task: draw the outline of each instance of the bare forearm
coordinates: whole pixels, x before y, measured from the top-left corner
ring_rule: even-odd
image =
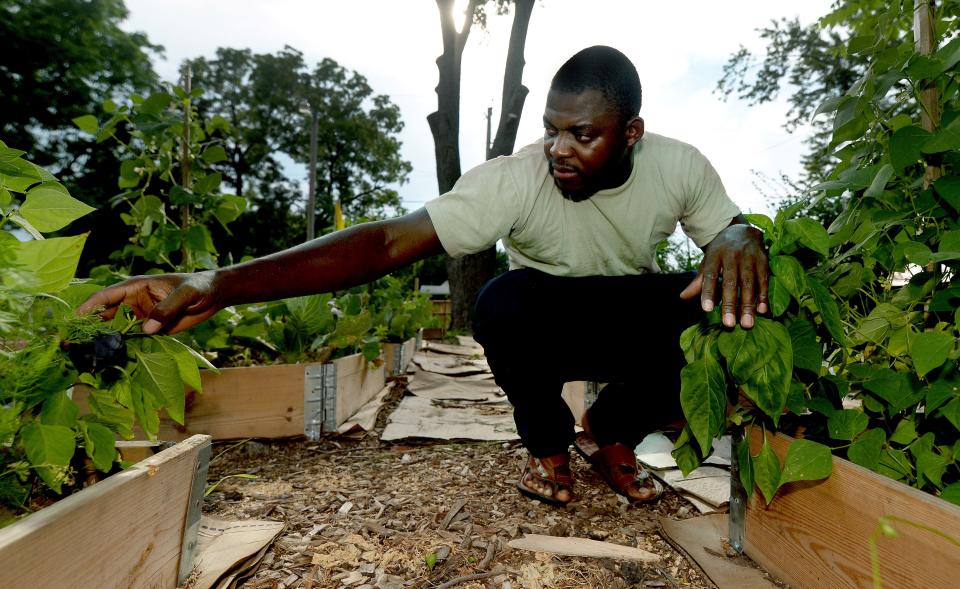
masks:
[[[229,305],[270,300],[343,289],[368,282],[425,257],[443,252],[426,212],[419,211],[401,218],[358,225],[271,255],[218,270],[214,278],[217,300],[223,305]]]

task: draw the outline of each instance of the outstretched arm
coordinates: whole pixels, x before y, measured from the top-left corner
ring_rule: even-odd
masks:
[[[769,271],[767,254],[763,246],[763,236],[759,229],[751,226],[742,215],[739,215],[704,248],[704,258],[697,276],[680,295],[683,299],[691,299],[699,294],[704,312],[711,312],[718,301],[718,294],[722,294],[722,320],[724,325],[731,328],[736,325],[738,316],[741,327],[748,329],[754,327],[756,312],[765,313],[768,309],[768,283]],[[720,293],[718,293],[718,281],[722,275],[723,280]]]
[[[134,277],[95,293],[77,309],[83,313],[99,306],[105,306],[104,318],[112,318],[120,304],[130,305],[137,316],[146,319],[143,332],[154,333],[162,330],[172,334],[198,324],[226,306],[339,290],[368,282],[416,261],[444,252],[431,220],[424,208],[402,217],[357,225],[271,255],[221,269],[188,274],[171,274]]]

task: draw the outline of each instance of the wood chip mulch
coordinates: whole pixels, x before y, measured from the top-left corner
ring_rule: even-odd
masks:
[[[520,496],[514,486],[527,452],[517,443],[411,443],[399,445],[379,441],[388,411],[381,411],[376,430],[353,437],[331,437],[318,441],[254,441],[215,444],[208,479],[210,485],[229,475],[247,473],[258,478],[230,478],[217,485],[204,502],[203,513],[229,519],[263,519],[286,522],[286,528],[268,552],[258,571],[242,586],[257,589],[407,589],[519,589],[689,587],[712,587],[711,583],[658,533],[658,515],[681,519],[698,515],[692,506],[669,489],[655,505],[631,507],[617,498],[575,453],[572,463],[579,500],[565,508],[550,507]],[[506,543],[527,533],[583,537],[637,547],[660,555],[660,563],[649,564],[559,556],[512,549]],[[397,387],[389,405],[398,403],[404,387]]]

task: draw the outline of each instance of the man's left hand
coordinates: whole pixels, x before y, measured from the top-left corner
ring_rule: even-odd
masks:
[[[699,294],[704,312],[711,312],[718,301],[718,295],[722,294],[722,323],[732,329],[736,324],[738,315],[741,327],[748,329],[754,326],[756,312],[765,313],[768,309],[768,258],[763,245],[763,235],[760,230],[747,224],[742,217],[738,216],[706,246],[699,274],[679,296],[684,299],[691,299]],[[723,290],[718,292],[718,282]]]

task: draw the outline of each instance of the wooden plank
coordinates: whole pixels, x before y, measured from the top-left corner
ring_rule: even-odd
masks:
[[[522,538],[512,540],[507,544],[512,548],[570,556],[590,557],[645,562],[658,562],[661,557],[650,552],[636,548],[584,538],[572,537],[562,537],[532,534],[527,534]]]
[[[176,587],[181,545],[193,478],[201,448],[210,444],[210,436],[194,436],[90,487],[66,498],[0,531],[0,587],[79,587],[172,589]]]
[[[796,589],[829,587],[833,589],[873,587],[869,541],[882,516],[902,518],[958,538],[960,534],[960,507],[880,475],[840,458],[833,457],[833,475],[822,481],[790,483],[780,490],[769,507],[764,506],[761,495],[755,491],[748,505],[746,524],[746,553],[764,568]],[[960,549],[936,535],[902,523],[893,523],[899,535],[895,538],[881,537],[877,541],[881,576],[884,588],[955,588],[960,567]],[[792,438],[780,435],[768,439],[782,461]],[[751,444],[754,455],[759,451],[762,439],[758,428],[752,433]]]
[[[444,338],[446,332],[446,328],[436,327],[432,327],[430,328],[423,328],[422,331],[423,341],[426,342],[430,340],[439,340]]]
[[[446,354],[462,356],[469,358],[480,358],[484,356],[484,351],[482,347],[478,346],[464,346],[431,341],[424,341],[421,347],[422,351],[434,352],[441,354]]]
[[[201,370],[203,393],[188,392],[185,427],[166,418],[161,420],[159,438],[163,440],[182,440],[199,433],[212,435],[215,439],[262,438],[277,438],[301,436],[304,428],[304,364],[224,368],[218,374]]]
[[[361,353],[334,360],[336,368],[336,402],[335,413],[337,426],[342,424],[361,408],[368,401],[377,395],[385,385],[384,366],[376,367],[365,359]],[[302,393],[301,395],[301,409],[302,407]],[[302,418],[301,420],[301,434],[302,432]]]
[[[444,299],[440,300],[432,300],[432,315],[440,320],[440,328],[444,333],[449,326],[452,314],[452,301],[448,299]]]
[[[680,521],[661,516],[658,518],[663,534],[670,543],[682,552],[702,570],[716,586],[722,589],[775,589],[775,584],[766,578],[762,571],[741,561],[743,557],[733,558],[725,556],[723,542],[727,538],[729,526],[727,514],[715,514],[707,516],[690,518]]]
[[[121,440],[114,443],[123,460],[129,462],[139,462],[148,458],[160,451],[160,442],[152,442],[145,440]]]

